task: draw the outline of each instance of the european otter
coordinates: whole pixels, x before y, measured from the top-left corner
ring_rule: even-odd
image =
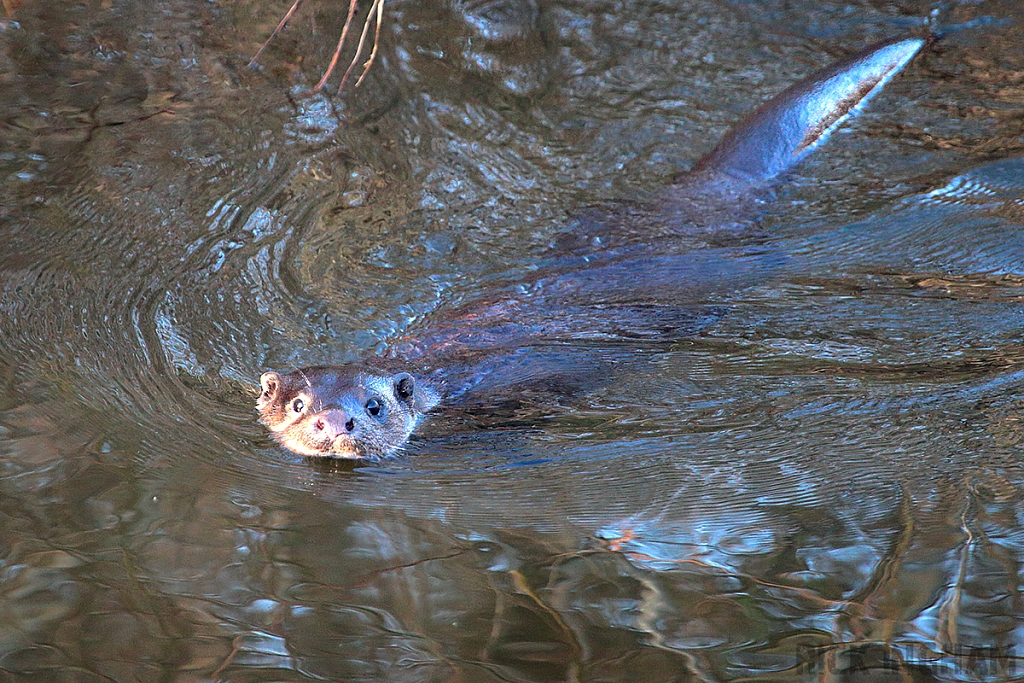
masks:
[[[405,444],[422,416],[441,401],[441,393],[427,382],[418,382],[409,372],[385,373],[376,368],[348,365],[343,373],[332,367],[314,367],[293,372],[283,377],[273,372],[264,373],[261,379],[262,392],[258,404],[262,422],[269,427],[277,440],[296,453],[309,456],[331,455],[335,457],[354,458],[393,453]]]
[[[771,250],[759,245],[734,246],[720,236],[732,234],[750,218],[774,180],[800,160],[911,60],[926,42],[921,38],[883,42],[823,69],[771,99],[727,133],[717,147],[657,196],[652,208],[621,208],[596,219],[583,215],[578,231],[559,242],[559,254],[546,267],[494,289],[467,306],[436,315],[390,346],[388,356],[362,364],[309,368],[284,375],[269,371],[261,377],[260,418],[280,444],[301,455],[347,458],[375,458],[394,454],[404,446],[425,414],[440,404],[466,404],[476,394],[497,388],[526,390],[540,382],[570,393],[603,375],[599,364],[588,364],[581,349],[570,363],[550,361],[538,339],[551,345],[588,339],[676,339],[694,334],[718,318],[722,311],[698,305],[712,292],[734,290],[754,282],[774,261]]]

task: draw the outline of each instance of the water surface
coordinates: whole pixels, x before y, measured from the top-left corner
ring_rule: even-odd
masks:
[[[243,68],[287,5],[153,1],[59,5],[28,0],[0,23],[0,665],[6,680],[812,681],[817,680],[1006,681],[1024,672],[1022,469],[1024,362],[1024,51],[1017,3],[625,2],[391,2],[377,64],[358,91],[308,97],[329,59],[343,19],[334,5],[305,6],[252,72]],[[533,268],[580,207],[642,196],[686,168],[746,111],[817,67],[877,39],[921,30],[929,20],[947,32],[801,168],[761,223],[786,266],[756,284],[709,297],[729,314],[691,340],[590,346],[586,351],[622,362],[608,385],[558,405],[448,430],[443,420],[405,456],[363,467],[322,467],[276,448],[254,418],[255,385],[262,370],[360,358],[385,346],[426,315],[469,299],[496,277]]]

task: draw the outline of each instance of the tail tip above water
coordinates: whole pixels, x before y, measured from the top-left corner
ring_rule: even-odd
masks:
[[[822,142],[847,118],[854,113],[912,60],[931,39],[915,37],[894,39],[878,43],[822,69],[787,89],[764,104],[726,134],[717,147],[697,164],[695,172],[725,173],[755,183],[769,181],[788,170]]]

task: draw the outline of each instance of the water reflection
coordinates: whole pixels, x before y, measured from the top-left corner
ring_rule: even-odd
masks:
[[[694,339],[596,345],[591,352],[626,359],[610,384],[565,406],[457,424],[437,420],[408,456],[367,466],[317,466],[273,447],[254,419],[252,386],[263,369],[362,357],[437,307],[456,307],[503,273],[533,266],[579,206],[638,194],[684,168],[744,111],[840,52],[924,22],[933,5],[788,5],[658,4],[395,3],[385,51],[364,87],[342,99],[300,96],[321,74],[343,18],[330,8],[311,8],[265,56],[263,72],[241,69],[278,18],[276,8],[141,3],[51,8],[26,2],[0,30],[0,350],[0,671],[17,680],[815,680],[1007,680],[1021,673],[1021,398],[1024,166],[1019,159],[1021,45],[1014,2],[937,6],[951,33],[806,166],[763,225],[773,248],[787,256],[769,281],[710,295],[727,314]]]

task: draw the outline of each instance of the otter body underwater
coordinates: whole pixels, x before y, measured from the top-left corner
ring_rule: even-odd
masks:
[[[300,455],[342,458],[377,458],[401,451],[427,413],[441,406],[465,406],[487,394],[513,396],[542,381],[549,391],[571,393],[607,371],[586,361],[585,352],[566,364],[565,343],[579,340],[678,339],[692,335],[713,322],[721,312],[700,304],[712,293],[738,290],[755,283],[772,264],[771,252],[759,244],[744,244],[735,236],[750,224],[777,179],[805,156],[907,64],[926,42],[921,39],[904,39],[877,44],[817,72],[774,97],[732,128],[713,150],[643,207],[622,206],[597,216],[580,215],[575,230],[559,241],[554,256],[537,271],[486,291],[462,308],[439,310],[390,346],[387,354],[359,363],[308,368],[281,375],[275,372],[263,373],[257,410],[278,443]],[[547,361],[539,341],[562,346],[561,362]]]

